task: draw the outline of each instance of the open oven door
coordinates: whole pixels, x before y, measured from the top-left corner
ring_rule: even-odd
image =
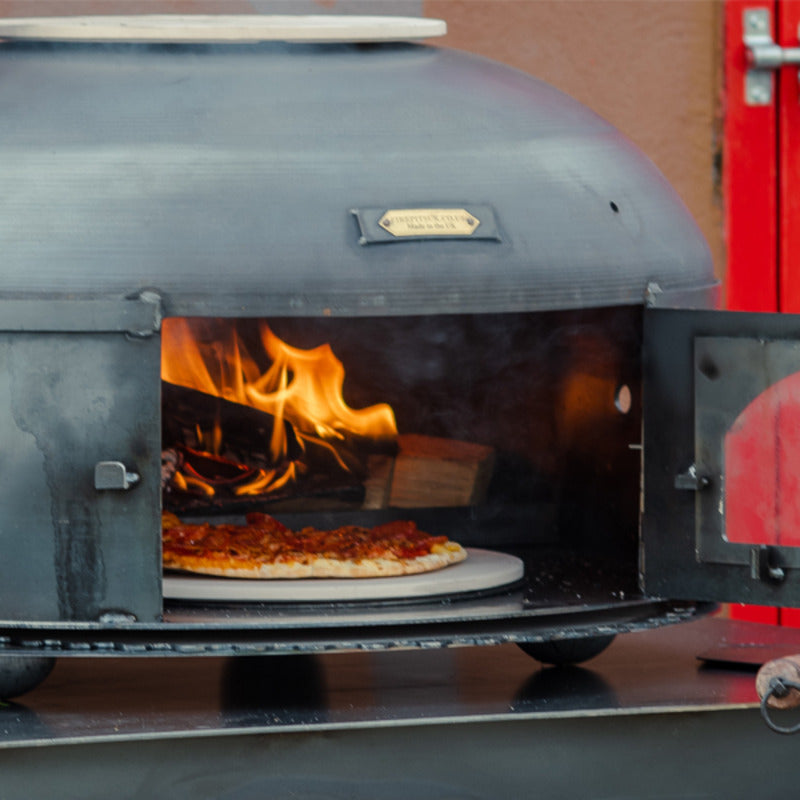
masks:
[[[651,596],[782,606],[800,606],[800,315],[678,310],[649,308],[645,311],[643,369],[643,471],[644,483],[640,571],[644,591]]]

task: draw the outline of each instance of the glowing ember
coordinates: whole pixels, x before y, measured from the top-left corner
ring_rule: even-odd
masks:
[[[248,350],[233,324],[225,326],[225,336],[203,336],[202,329],[209,321],[192,322],[185,319],[169,319],[164,322],[162,337],[162,379],[167,382],[255,409],[271,416],[273,422],[267,446],[271,464],[268,468],[253,469],[253,477],[233,488],[235,496],[267,494],[301,478],[307,470],[306,454],[310,449],[323,454],[342,470],[350,471],[353,459],[347,455],[347,443],[355,439],[379,443],[393,442],[398,434],[391,406],[380,404],[359,410],[350,408],[343,399],[345,369],[327,344],[308,350],[293,347],[280,340],[263,322],[259,328],[261,364],[270,363],[264,370]],[[177,465],[171,475],[171,485],[211,496],[222,479],[198,474],[198,470]],[[210,458],[200,458],[204,466],[214,468],[213,458],[221,455],[225,442],[222,427],[217,420],[210,430],[198,426],[195,435],[198,446]],[[291,425],[297,441],[289,442],[286,423]],[[302,453],[290,458],[290,451],[299,444]]]

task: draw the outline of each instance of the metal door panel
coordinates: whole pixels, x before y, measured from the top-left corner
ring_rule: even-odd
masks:
[[[129,618],[152,620],[160,615],[160,408],[159,391],[160,350],[158,337],[138,338],[121,332],[65,333],[0,332],[0,529],[3,557],[0,561],[0,618],[22,620],[93,620]],[[96,489],[94,472],[97,462],[117,461],[142,478],[128,490]]]
[[[642,527],[642,581],[647,593],[673,597],[789,606],[800,605],[800,551],[796,532],[779,530],[781,521],[794,519],[797,505],[792,487],[800,475],[800,436],[793,447],[787,447],[796,437],[780,435],[781,430],[792,432],[800,418],[800,366],[800,317],[793,315],[648,309],[645,314],[644,355],[644,509]],[[746,422],[762,440],[760,448],[736,447],[736,437]],[[759,507],[755,499],[772,494],[768,502]],[[764,415],[772,409],[774,419],[764,424]],[[752,529],[752,519],[760,519],[760,530]],[[778,392],[780,403],[770,402]],[[756,407],[762,415],[747,413]]]

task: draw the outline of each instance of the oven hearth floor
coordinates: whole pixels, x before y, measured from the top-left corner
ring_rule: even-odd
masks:
[[[221,655],[378,650],[413,647],[430,648],[608,636],[682,621],[707,612],[713,606],[645,597],[631,585],[631,578],[617,565],[540,548],[514,552],[525,561],[526,575],[522,582],[503,590],[410,601],[302,603],[220,603],[165,601],[162,620],[148,622],[26,621],[0,622],[0,653],[64,655]]]

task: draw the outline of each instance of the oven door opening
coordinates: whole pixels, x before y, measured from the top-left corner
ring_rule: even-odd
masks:
[[[326,530],[352,525],[369,528],[399,519],[465,546],[468,561],[403,583],[372,595],[361,587],[384,580],[337,582],[317,579],[307,595],[307,582],[246,580],[164,573],[165,618],[184,620],[225,605],[247,618],[265,614],[263,603],[280,608],[280,617],[314,614],[313,600],[337,604],[342,614],[357,614],[363,600],[389,607],[406,604],[425,605],[433,616],[470,617],[470,605],[479,613],[551,613],[553,609],[583,610],[641,598],[637,578],[640,406],[639,346],[641,309],[623,308],[563,312],[387,318],[165,319],[162,335],[162,482],[165,519],[185,523],[244,524],[248,514],[266,514],[295,531],[308,527]],[[479,576],[463,583],[455,579],[469,565]],[[509,563],[507,572],[493,563],[494,556]],[[498,568],[491,580],[479,573]]]

